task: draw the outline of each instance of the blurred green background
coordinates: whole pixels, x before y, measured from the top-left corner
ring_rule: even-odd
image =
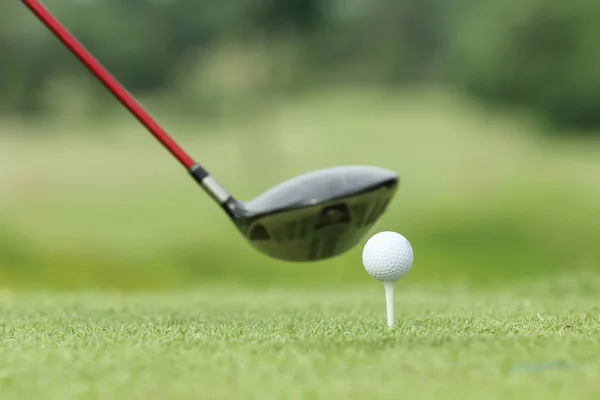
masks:
[[[45,0],[45,4],[157,118],[174,138],[238,197],[245,200],[296,174],[339,164],[372,164],[394,169],[403,176],[400,190],[374,231],[396,230],[412,241],[416,258],[412,281],[501,286],[513,281],[596,270],[600,259],[600,216],[597,211],[600,192],[600,54],[598,50],[600,3],[578,0],[443,1],[439,0],[128,0]],[[173,289],[217,281],[253,285],[325,285],[371,283],[360,262],[361,245],[342,257],[313,264],[291,264],[269,259],[253,250],[180,166],[107,92],[19,1],[0,3],[0,285],[7,287]]]

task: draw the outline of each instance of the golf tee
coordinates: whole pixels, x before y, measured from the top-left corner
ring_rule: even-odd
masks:
[[[394,327],[394,282],[382,282],[385,290],[386,300],[387,322],[390,329]]]

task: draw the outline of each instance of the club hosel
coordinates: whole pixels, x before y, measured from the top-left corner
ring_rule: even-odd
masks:
[[[218,204],[223,205],[228,202],[232,198],[228,191],[221,186],[206,170],[199,165],[196,164],[191,167],[189,171],[192,176],[200,185]]]

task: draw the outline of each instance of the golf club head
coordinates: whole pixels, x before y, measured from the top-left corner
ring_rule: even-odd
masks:
[[[388,204],[396,192],[399,184],[399,176],[392,171],[376,167],[364,166],[345,166],[320,170],[296,177],[280,184],[248,202],[237,202],[229,204],[235,213],[234,221],[241,232],[255,248],[264,254],[280,260],[298,262],[319,261],[337,256],[356,246],[386,209]]]

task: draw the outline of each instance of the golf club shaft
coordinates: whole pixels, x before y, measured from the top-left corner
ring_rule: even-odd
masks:
[[[121,103],[124,107],[128,109],[147,129],[190,173],[199,184],[210,194],[213,199],[223,206],[231,197],[228,192],[224,189],[209,175],[207,171],[192,159],[159,125],[134,98],[92,55],[49,11],[36,0],[21,0],[55,36],[90,70]]]

